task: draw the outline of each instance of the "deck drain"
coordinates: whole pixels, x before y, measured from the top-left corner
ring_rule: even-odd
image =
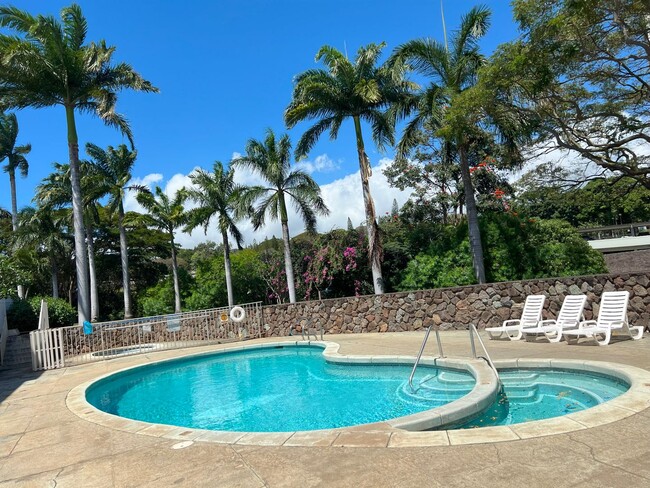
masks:
[[[186,448],[190,446],[195,442],[192,441],[185,441],[172,445],[171,448],[177,450]]]

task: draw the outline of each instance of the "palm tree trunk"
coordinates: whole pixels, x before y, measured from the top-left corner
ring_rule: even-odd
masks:
[[[52,292],[52,298],[59,299],[58,288],[58,267],[56,259],[54,256],[50,256],[51,270]]]
[[[93,238],[94,232],[92,223],[89,222],[86,226],[87,247],[89,267],[90,283],[91,318],[91,321],[97,321],[99,317],[99,301],[97,280],[96,273],[96,268],[94,248],[94,240]]]
[[[68,135],[68,141],[72,195],[74,237],[75,245],[75,259],[77,283],[78,320],[80,325],[90,317],[89,296],[89,279],[83,215],[83,205],[80,178],[78,139],[74,115],[74,107],[70,105],[65,105],[66,112]]]
[[[287,283],[290,303],[296,303],[295,281],[291,256],[290,241],[290,237],[288,225],[288,218],[285,201],[283,192],[279,196],[280,215],[284,248],[285,274],[286,272]]]
[[[230,255],[230,251],[227,232],[223,231],[222,235],[224,250],[224,255],[225,273],[227,290],[228,300],[228,306],[233,308],[234,302],[232,284],[231,268]]]
[[[384,284],[381,267],[382,256],[381,243],[378,226],[376,220],[374,204],[370,191],[369,183],[370,169],[370,163],[365,152],[365,148],[362,136],[360,121],[359,117],[354,117],[361,180],[365,207],[366,215],[366,226],[368,234],[369,250],[369,256],[371,264],[374,290],[375,294],[383,294]]]
[[[482,284],[486,282],[481,238],[478,220],[478,214],[470,172],[466,149],[464,145],[460,143],[459,147],[460,165],[465,197],[465,202],[469,232],[470,244],[473,260],[475,275],[479,283]]]
[[[17,205],[16,184],[15,171],[9,171],[10,184],[11,194],[12,218],[12,228],[14,232],[16,231],[18,226],[17,219]]]
[[[173,231],[170,232],[171,252],[172,261],[173,281],[175,300],[175,313],[181,313],[181,301],[179,281],[178,271],[177,256],[174,239]]]
[[[11,194],[12,216],[12,228],[15,233],[18,226],[17,217],[17,205],[16,186],[15,171],[9,171],[10,183]],[[25,292],[24,291],[24,286],[19,284],[17,287],[17,294],[20,299],[24,299]]]
[[[130,289],[130,283],[128,257],[128,252],[126,232],[124,225],[124,210],[122,202],[120,201],[118,211],[118,223],[120,239],[120,250],[123,284],[124,306],[124,318],[127,319],[132,317],[132,309]]]

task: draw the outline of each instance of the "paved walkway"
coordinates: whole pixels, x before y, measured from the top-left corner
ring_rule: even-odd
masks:
[[[179,441],[119,431],[82,420],[66,408],[66,396],[71,389],[97,376],[132,365],[177,355],[180,351],[166,351],[34,374],[0,371],[0,488],[11,486],[58,487],[158,487],[170,486],[207,487],[284,487],[336,486],[373,487],[393,486],[462,487],[468,486],[531,487],[535,486],[650,487],[650,409],[606,425],[568,433],[506,442],[436,447],[388,447],[366,448],[338,446],[311,447],[223,445],[197,441],[185,448],[177,449]],[[492,341],[487,344],[494,359],[529,358],[562,358],[618,362],[650,370],[650,342],[647,337],[639,341],[620,341],[603,348],[586,342],[580,345]],[[415,355],[423,333],[391,333],[335,336],[325,337],[341,345],[340,354],[383,355]],[[441,334],[447,356],[469,355],[467,332],[450,331]],[[192,353],[224,346],[213,346],[182,351]],[[428,354],[435,355],[432,342]]]

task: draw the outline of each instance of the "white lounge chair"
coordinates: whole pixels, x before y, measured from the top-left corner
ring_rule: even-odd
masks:
[[[504,333],[512,340],[518,340],[522,338],[522,329],[525,327],[536,327],[541,318],[542,311],[546,297],[543,295],[531,295],[526,298],[520,319],[513,319],[504,321],[502,325],[497,327],[490,327],[485,329],[488,333],[491,339],[500,338]]]
[[[564,331],[562,333],[567,340],[567,342],[574,337],[578,340],[580,336],[593,338],[600,345],[608,345],[613,332],[620,330],[624,332],[634,340],[640,339],[643,335],[643,326],[629,326],[627,318],[627,309],[629,298],[629,291],[621,291],[619,292],[604,292],[602,296],[597,320],[582,321],[577,329]]]
[[[537,335],[544,334],[550,342],[559,342],[562,338],[562,333],[566,330],[577,329],[582,319],[584,321],[583,312],[587,297],[584,295],[569,295],[565,297],[558,315],[556,319],[543,320],[539,322],[538,326],[529,328],[527,327],[521,329],[526,339],[533,334]]]

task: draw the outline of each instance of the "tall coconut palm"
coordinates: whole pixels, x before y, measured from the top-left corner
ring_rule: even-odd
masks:
[[[0,162],[6,159],[7,163],[3,166],[3,170],[9,174],[10,182],[12,213],[12,228],[16,232],[18,213],[17,209],[16,186],[16,170],[19,170],[22,177],[26,177],[28,174],[29,165],[25,155],[31,151],[31,144],[16,145],[19,130],[16,115],[12,113],[8,114],[0,114]]]
[[[246,146],[246,154],[232,161],[233,167],[244,167],[258,174],[269,186],[255,186],[244,189],[241,193],[241,203],[245,208],[257,201],[258,203],[251,217],[256,231],[263,226],[267,214],[272,221],[279,218],[282,227],[285,267],[290,303],[296,303],[295,283],[290,248],[290,237],[288,224],[287,199],[289,199],[302,219],[308,231],[315,231],[316,223],[316,214],[328,215],[329,211],[320,194],[320,187],[306,172],[299,170],[290,171],[291,159],[291,145],[288,135],[282,135],[278,141],[270,128],[264,141],[250,139]]]
[[[153,193],[149,192],[141,192],[137,194],[136,198],[139,203],[144,207],[148,214],[140,216],[140,220],[146,225],[155,227],[168,234],[170,240],[172,264],[174,292],[175,298],[175,313],[181,313],[181,298],[178,272],[177,251],[174,234],[176,229],[187,223],[187,214],[184,208],[184,203],[187,198],[186,192],[181,190],[176,193],[172,200],[157,186]]]
[[[188,211],[188,222],[184,231],[190,231],[197,227],[202,226],[206,234],[211,220],[216,217],[218,229],[222,237],[224,252],[224,259],[228,304],[231,308],[234,304],[231,271],[229,234],[234,238],[237,245],[241,247],[243,237],[236,225],[237,200],[238,188],[234,181],[234,170],[230,167],[226,172],[222,163],[217,161],[213,166],[213,172],[208,172],[202,169],[198,169],[189,176],[194,187],[187,190],[188,198],[194,201],[199,206]]]
[[[483,257],[483,250],[478,222],[478,214],[473,186],[470,173],[470,153],[472,149],[472,139],[476,134],[476,127],[468,126],[466,117],[459,123],[458,113],[451,110],[454,106],[464,102],[464,93],[476,85],[479,70],[487,61],[480,52],[478,42],[489,28],[491,12],[484,6],[476,6],[462,18],[459,29],[454,33],[449,43],[441,43],[431,39],[419,39],[410,41],[397,47],[387,63],[401,71],[407,66],[430,80],[428,85],[408,98],[403,98],[391,108],[396,118],[414,115],[406,126],[397,147],[397,157],[405,158],[417,143],[419,131],[426,125],[430,130],[436,131],[442,140],[442,153],[457,158],[463,185],[469,232],[475,275],[480,284],[486,281]]]
[[[84,220],[89,267],[90,283],[91,320],[96,321],[99,317],[99,298],[94,244],[95,226],[99,219],[99,199],[104,196],[104,191],[98,174],[87,161],[80,161],[81,184],[84,207]],[[34,199],[40,207],[57,208],[69,208],[70,212],[69,217],[72,222],[72,209],[67,206],[72,204],[72,194],[70,180],[70,164],[53,163],[54,172],[49,175],[37,186]]]
[[[29,107],[38,108],[59,105],[65,108],[73,201],[76,270],[78,290],[78,310],[80,323],[89,317],[89,291],[88,268],[83,220],[83,204],[79,170],[79,150],[75,114],[79,112],[94,114],[109,126],[116,127],[132,141],[132,135],[127,120],[115,111],[118,92],[124,89],[152,92],[158,91],[152,84],[144,79],[127,63],[112,63],[114,47],[106,45],[105,41],[86,43],[87,23],[79,6],[74,4],[61,10],[60,21],[52,16],[34,16],[13,6],[0,6],[0,26],[12,30],[10,34],[0,34],[0,104],[3,109]]]
[[[86,143],[86,152],[90,158],[92,167],[98,178],[97,183],[100,192],[108,196],[108,208],[111,213],[117,214],[120,239],[120,249],[124,302],[124,318],[132,318],[132,302],[131,298],[127,238],[124,220],[125,216],[124,201],[127,191],[133,190],[146,192],[147,188],[141,185],[129,185],[132,175],[132,171],[137,155],[137,151],[128,149],[123,143],[116,148],[109,146],[105,150],[91,143]]]
[[[3,166],[3,170],[9,174],[10,182],[12,222],[12,228],[15,233],[18,223],[18,216],[16,190],[16,170],[19,170],[22,177],[27,177],[29,165],[25,155],[31,151],[31,145],[27,144],[16,146],[18,134],[18,125],[16,115],[12,114],[0,114],[0,161],[7,160],[7,164]],[[24,298],[24,290],[23,285],[18,285],[18,294],[19,298]]]
[[[296,77],[292,100],[285,112],[284,119],[290,129],[303,120],[316,120],[315,124],[302,135],[296,147],[296,154],[299,159],[307,154],[325,131],[329,131],[330,138],[335,139],[344,120],[352,119],[354,126],[365,210],[374,290],[377,295],[383,293],[384,287],[381,268],[382,254],[381,245],[373,199],[370,192],[369,179],[372,173],[369,159],[366,153],[362,132],[362,121],[370,124],[374,142],[381,149],[386,143],[394,144],[394,128],[384,109],[404,96],[413,85],[402,80],[398,72],[389,70],[384,66],[376,66],[385,43],[368,45],[359,49],[354,62],[333,47],[323,46],[316,55],[316,60],[324,63],[327,70],[317,69],[307,70]]]
[[[32,247],[40,254],[44,254],[50,268],[52,288],[52,297],[59,298],[58,287],[59,261],[68,248],[68,236],[62,230],[61,220],[63,216],[57,213],[50,208],[46,207],[35,208],[26,206],[19,214],[19,226],[13,236],[13,246],[17,249]]]

